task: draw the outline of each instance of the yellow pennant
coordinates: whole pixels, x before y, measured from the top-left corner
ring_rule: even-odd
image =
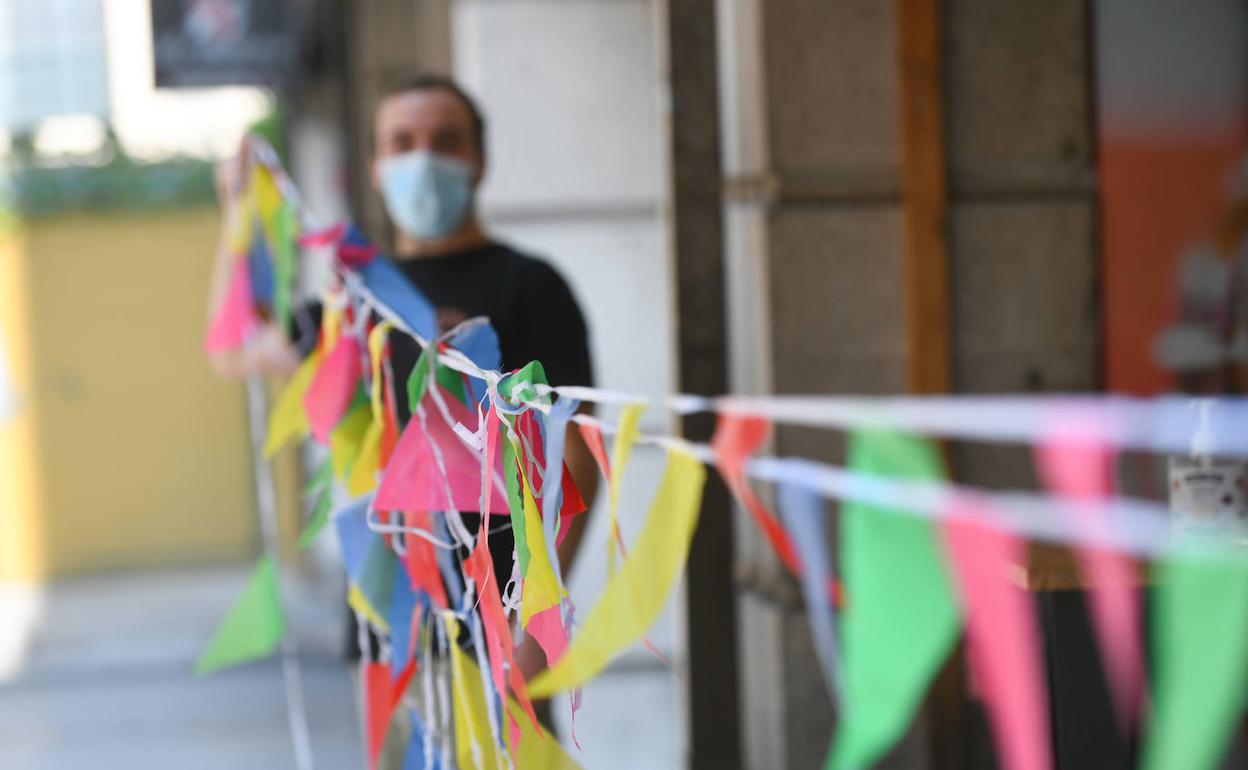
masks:
[[[360,455],[364,438],[370,426],[371,418],[368,406],[363,404],[350,411],[334,429],[330,437],[330,448],[331,462],[335,476],[341,479],[345,479]]]
[[[638,422],[644,406],[640,404],[630,404],[623,408],[620,415],[618,432],[612,449],[611,472],[609,487],[609,518],[607,568],[609,577],[615,573],[618,544],[616,538],[619,528],[618,507],[621,481],[631,456],[632,448],[638,434]]]
[[[251,250],[252,240],[254,236],[255,202],[253,188],[250,184],[245,191],[241,194],[236,205],[235,217],[230,234],[229,247],[232,255],[241,256],[249,254]]]
[[[621,569],[610,578],[599,601],[592,609],[562,658],[550,669],[537,676],[528,686],[529,694],[536,699],[579,686],[603,670],[614,656],[641,637],[657,618],[663,604],[686,560],[698,517],[706,470],[697,458],[683,450],[671,450],[668,465],[640,535]]]
[[[522,592],[521,622],[525,627],[533,616],[559,603],[564,594],[550,562],[546,539],[539,511],[522,468],[521,481],[523,500],[525,529],[524,536],[530,554]]]
[[[282,196],[269,170],[259,164],[253,164],[250,190],[254,198],[256,210],[270,244],[275,244],[277,240],[277,229],[276,220],[282,205]]]
[[[270,458],[290,440],[307,434],[309,426],[303,403],[303,398],[315,376],[321,360],[321,354],[318,350],[305,359],[293,375],[278,399],[271,413],[264,455]]]
[[[451,642],[452,695],[457,766],[463,770],[494,770],[499,767],[498,748],[491,735],[483,690],[484,682],[479,668],[470,661],[458,644]],[[458,638],[459,621],[450,614],[442,616],[448,638],[454,640]]]
[[[499,758],[490,733],[481,673],[475,662],[457,645],[452,645],[451,657],[456,748],[460,768],[494,768]],[[501,727],[516,770],[576,770],[579,766],[564,751],[550,733],[536,730],[516,700],[508,697],[507,711],[520,729],[519,742],[513,741],[512,732],[505,722]],[[445,620],[449,638],[456,638],[458,623],[452,616]],[[475,738],[479,748],[481,763],[477,763],[473,755],[472,743]]]
[[[376,475],[380,465],[380,443],[384,430],[384,407],[382,387],[383,383],[381,368],[385,342],[391,325],[388,321],[382,321],[369,333],[368,343],[371,365],[371,421],[364,435],[347,483],[348,491],[355,498],[373,489],[377,483]]]

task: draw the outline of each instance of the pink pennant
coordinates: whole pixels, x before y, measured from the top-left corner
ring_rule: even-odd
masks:
[[[561,614],[561,606],[557,604],[533,615],[526,628],[526,632],[535,639],[546,654],[547,666],[553,666],[563,655],[566,650],[568,641]]]
[[[1090,590],[1089,600],[1102,661],[1107,674],[1117,716],[1122,727],[1128,731],[1137,724],[1147,688],[1141,637],[1141,616],[1136,565],[1129,556],[1105,548],[1080,547],[1077,554],[1082,572]],[[1094,504],[1109,497],[1112,491],[1112,450],[1103,442],[1071,430],[1058,433],[1037,448],[1038,468],[1047,486],[1070,502],[1076,524],[1091,533],[1101,532],[1108,525],[1103,512]]]
[[[966,500],[954,502],[958,508],[942,525],[942,535],[966,611],[969,665],[981,689],[990,716],[1002,766],[1014,770],[1047,770],[1051,765],[1047,696],[1042,672],[1039,630],[1027,592],[1012,579],[1026,559],[1026,543],[1017,537],[988,526],[985,513]]]
[[[330,435],[342,418],[355,395],[361,376],[361,346],[358,338],[344,333],[338,339],[331,352],[321,364],[304,396],[303,402],[313,436],[322,444],[328,444]]]
[[[254,309],[254,300],[247,263],[245,259],[235,259],[225,295],[211,322],[203,344],[206,352],[211,353],[237,349],[242,346],[243,342],[258,328],[259,322]]]
[[[382,476],[375,502],[377,509],[411,511],[448,511],[452,503],[457,511],[475,511],[480,507],[481,459],[468,449],[436,408],[426,408],[425,425],[414,415],[401,435]],[[477,427],[477,414],[442,389],[450,416],[474,433]],[[489,514],[509,515],[507,502],[495,495],[489,502]],[[436,445],[446,473],[444,478],[434,451]]]

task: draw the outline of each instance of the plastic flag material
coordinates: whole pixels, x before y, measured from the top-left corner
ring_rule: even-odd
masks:
[[[1105,548],[1088,546],[1076,549],[1082,574],[1089,587],[1089,608],[1097,634],[1098,646],[1120,725],[1128,731],[1136,725],[1146,689],[1146,676],[1142,643],[1140,598],[1136,565],[1130,556]],[[1106,444],[1080,439],[1077,434],[1059,435],[1037,447],[1038,468],[1050,489],[1069,501],[1074,520],[1079,527],[1095,533],[1107,524],[1096,504],[1112,494],[1112,451]]]
[[[611,463],[612,472],[608,478],[609,510],[609,538],[614,539],[614,543],[608,541],[608,576],[614,575],[616,567],[616,551],[624,549],[623,537],[619,526],[618,511],[621,478],[624,474],[631,455],[632,447],[637,437],[639,418],[645,406],[638,404],[626,405],[621,411],[618,429],[612,452]]]
[[[357,395],[357,399],[331,433],[329,442],[331,462],[335,476],[345,481],[349,476],[354,464],[361,453],[363,441],[372,421],[371,410],[367,401]]]
[[[432,305],[401,272],[397,267],[384,257],[377,257],[362,265],[358,269],[366,287],[380,302],[396,313],[409,328],[427,339],[436,338],[439,329],[435,310]]]
[[[210,325],[204,341],[205,352],[212,353],[239,348],[250,334],[257,328],[259,323],[254,311],[251,284],[246,261],[235,259],[225,294]]]
[[[992,517],[968,501],[959,501],[960,512],[943,523],[942,532],[966,611],[968,662],[979,686],[993,726],[1000,766],[1013,770],[1046,770],[1052,766],[1048,721],[1049,710],[1041,661],[1040,636],[1030,595],[1015,579],[1026,560],[1026,542],[1015,536],[991,527]]]
[[[1248,564],[1238,555],[1238,562],[1173,558],[1161,564],[1156,576],[1152,623],[1156,650],[1156,680],[1153,724],[1144,755],[1144,770],[1210,770],[1219,766],[1238,715],[1243,711],[1248,680]]]
[[[459,511],[476,511],[480,502],[481,460],[470,451],[437,409],[428,408],[423,420],[414,416],[401,435],[393,457],[383,473],[377,496],[377,507],[382,510],[423,511],[445,511],[452,506]],[[477,415],[444,391],[445,400],[452,419],[462,424],[471,432],[476,432]],[[500,499],[490,502],[491,513],[508,514],[506,502]],[[435,448],[440,455],[445,474],[439,466]]]
[[[390,721],[414,671],[414,665],[410,665],[397,679],[392,678],[389,666],[375,662],[362,663],[362,676],[364,688],[364,705],[366,728],[366,746],[370,768],[376,768]]]
[[[451,645],[452,687],[457,757],[460,770],[491,770],[498,766],[497,750],[489,731],[485,697],[480,684],[482,680],[479,668],[457,645]],[[506,739],[507,747],[513,758],[514,767],[520,770],[572,770],[578,766],[563,750],[550,734],[537,728],[527,719],[515,701],[509,701],[506,709],[511,724],[519,730],[518,740],[509,730]],[[451,616],[443,619],[447,625],[449,637],[454,638],[459,623]]]
[[[603,669],[616,654],[641,637],[658,616],[665,600],[686,561],[698,517],[706,469],[696,457],[679,449],[670,451],[667,467],[641,533],[630,552],[630,557],[609,580],[597,604],[591,609],[563,657],[551,668],[537,676],[528,686],[532,697],[543,697],[578,687]]]
[[[932,522],[905,513],[852,502],[843,507],[841,548],[843,577],[848,605],[841,621],[846,702],[844,718],[835,737],[828,767],[840,770],[868,767],[881,756],[903,735],[929,683],[956,642],[959,628],[958,611]],[[923,440],[889,432],[857,431],[850,437],[849,466],[858,473],[936,481],[942,477],[942,464],[935,448]]]
[[[438,754],[431,752],[431,756],[426,756],[425,747],[428,730],[414,710],[410,712],[410,741],[405,752],[402,770],[443,770]]]
[[[218,670],[268,656],[277,649],[285,630],[275,566],[271,557],[263,556],[253,571],[243,592],[231,608],[212,639],[196,661],[195,675],[205,675]]]
[[[754,519],[781,560],[794,575],[802,575],[802,565],[788,536],[778,521],[755,494],[744,477],[744,463],[764,446],[770,431],[770,422],[764,418],[725,412],[720,414],[718,426],[711,444],[717,455],[717,467],[729,488]]]
[[[303,397],[315,376],[321,357],[319,350],[306,358],[293,375],[272,409],[264,453],[265,457],[271,457],[290,440],[305,435],[309,429],[307,417],[303,405]]]
[[[331,490],[326,490],[318,495],[310,516],[297,542],[297,547],[301,550],[308,549],[328,523],[333,503],[333,498]]]
[[[350,334],[340,334],[330,353],[322,362],[304,395],[303,401],[312,435],[323,445],[329,445],[331,434],[348,409],[356,392],[361,374],[361,346],[359,340]]]
[[[808,489],[793,484],[783,484],[778,489],[779,508],[786,526],[800,549],[800,557],[805,567],[802,577],[802,588],[817,652],[829,692],[835,702],[842,702],[844,689],[836,624],[826,587],[831,573],[828,558],[829,545],[824,524],[823,498]]]

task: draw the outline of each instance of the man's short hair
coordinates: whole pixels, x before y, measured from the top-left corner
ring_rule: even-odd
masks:
[[[450,93],[463,103],[469,114],[473,127],[473,133],[480,151],[484,157],[486,149],[486,126],[483,114],[474,98],[470,95],[452,79],[446,76],[431,74],[418,74],[403,81],[385,93],[384,98],[387,98],[407,93],[440,90]]]

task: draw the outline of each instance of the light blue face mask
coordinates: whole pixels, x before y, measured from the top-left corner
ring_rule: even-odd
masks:
[[[428,240],[439,239],[450,234],[462,223],[468,211],[471,198],[473,169],[467,164],[457,159],[425,151],[416,151],[387,157],[380,161],[379,170],[383,199],[392,220],[402,232],[414,238]]]

